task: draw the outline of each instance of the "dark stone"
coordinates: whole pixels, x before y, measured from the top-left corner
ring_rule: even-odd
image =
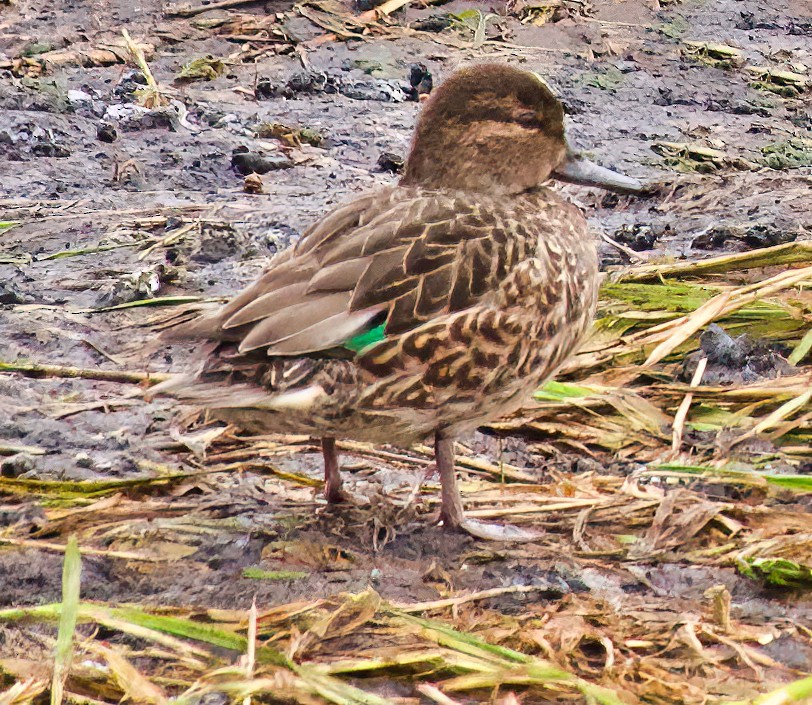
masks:
[[[270,79],[266,77],[260,77],[257,82],[254,93],[257,100],[268,100],[274,97],[276,90]]]
[[[97,129],[97,139],[103,142],[112,143],[117,139],[118,135],[116,127],[108,123],[101,123]]]
[[[430,94],[433,88],[433,79],[431,73],[423,63],[411,64],[410,70],[409,81],[410,86],[407,92],[407,100],[418,101],[421,95],[426,95]]]
[[[234,169],[242,175],[247,175],[252,173],[263,174],[276,170],[291,168],[294,164],[286,157],[281,155],[267,156],[247,151],[235,151],[232,156],[231,164]]]
[[[44,157],[65,158],[71,156],[71,151],[62,145],[51,142],[40,142],[32,146],[31,151],[35,156]]]
[[[740,14],[741,18],[736,24],[737,29],[751,30],[754,29],[767,29],[771,30],[780,29],[781,25],[772,21],[765,21],[756,19],[755,14],[748,11],[741,11]]]
[[[402,173],[405,164],[405,161],[403,157],[397,154],[389,152],[384,152],[379,157],[377,163],[381,171],[396,173]]]
[[[708,362],[703,378],[703,383],[712,385],[716,384],[727,385],[755,382],[793,373],[794,369],[784,358],[780,346],[757,340],[745,334],[734,338],[717,324],[712,324],[700,335],[700,350],[688,356],[684,361],[680,376],[683,381],[690,381],[701,358],[707,356]]]
[[[659,238],[671,229],[667,227],[660,229],[656,229],[650,225],[637,223],[632,225],[625,225],[613,233],[613,239],[618,242],[627,246],[636,251],[642,251],[652,249]]]
[[[123,75],[113,92],[114,96],[122,102],[134,102],[135,98],[135,92],[147,86],[147,82],[146,78],[142,72],[138,70],[131,70]]]
[[[15,286],[11,282],[0,280],[0,304],[18,304],[23,303],[24,300],[22,296]]]
[[[411,23],[410,28],[420,31],[438,33],[446,29],[452,25],[452,18],[450,14],[446,13],[438,13],[422,19],[417,20]]]
[[[800,36],[812,36],[812,22],[804,21],[793,21],[789,23],[787,30],[789,35]]]

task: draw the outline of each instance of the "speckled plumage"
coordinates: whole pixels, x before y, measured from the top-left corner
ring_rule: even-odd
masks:
[[[181,393],[213,406],[218,416],[252,430],[303,433],[409,445],[443,428],[454,435],[514,409],[572,353],[590,323],[596,301],[597,255],[582,214],[547,188],[511,197],[436,191],[396,186],[354,203],[352,216],[340,208],[307,232],[298,245],[274,260],[264,276],[214,316],[198,323],[196,335],[234,339],[209,358],[200,375]],[[326,342],[319,327],[329,327],[327,320],[372,308],[386,313],[386,339],[368,346],[349,358],[336,339]],[[259,409],[264,397],[311,387],[323,389],[306,408]],[[313,356],[321,345],[333,350],[328,357]],[[276,326],[264,326],[271,316]],[[269,309],[255,305],[264,300]]]
[[[461,527],[463,519],[449,454],[453,437],[516,408],[575,351],[593,316],[597,294],[597,255],[583,213],[541,184],[573,157],[566,147],[561,106],[536,75],[505,66],[485,65],[458,72],[441,87],[423,111],[402,183],[364,196],[333,211],[312,226],[295,246],[274,258],[260,278],[213,315],[202,317],[172,334],[219,341],[196,374],[177,378],[161,390],[208,405],[217,416],[255,432],[290,432],[407,445],[435,434],[443,486],[444,522]],[[359,349],[349,342],[382,324],[384,337]],[[324,446],[329,488],[339,482],[334,452]]]

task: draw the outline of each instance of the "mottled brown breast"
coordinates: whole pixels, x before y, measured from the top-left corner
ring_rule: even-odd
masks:
[[[445,424],[488,418],[547,378],[571,354],[586,330],[594,312],[597,288],[597,253],[582,213],[547,190],[543,190],[491,206],[494,253],[487,261],[471,254],[460,260],[456,286],[465,287],[465,299],[473,304],[458,310],[450,309],[426,323],[394,336],[359,355],[358,363],[369,375],[370,385],[358,401],[360,409],[383,410],[394,405],[406,408],[443,411]],[[487,281],[498,272],[499,283],[493,290],[476,295],[479,278]]]

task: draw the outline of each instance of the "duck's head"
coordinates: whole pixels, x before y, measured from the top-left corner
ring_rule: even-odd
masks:
[[[642,187],[638,181],[588,162],[569,148],[565,135],[563,107],[549,88],[536,74],[503,64],[485,64],[459,70],[441,85],[427,102],[417,124],[412,146],[401,183],[429,188],[456,189],[511,194],[532,189],[551,177],[621,191],[636,191]]]

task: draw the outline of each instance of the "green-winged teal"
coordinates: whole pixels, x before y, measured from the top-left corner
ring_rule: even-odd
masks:
[[[453,438],[518,408],[577,348],[594,315],[598,286],[597,249],[580,210],[543,185],[550,177],[633,192],[639,183],[579,158],[566,144],[562,106],[538,75],[505,65],[487,64],[456,71],[427,101],[418,122],[401,182],[358,198],[332,211],[308,229],[295,246],[273,258],[261,276],[222,308],[173,330],[171,335],[219,341],[197,374],[176,377],[158,390],[207,405],[216,416],[254,432],[306,433],[322,438],[326,499],[337,502],[343,495],[334,438],[407,446],[433,435],[442,491],[443,525],[490,538],[521,537],[512,527],[491,527],[465,518],[454,470]]]

